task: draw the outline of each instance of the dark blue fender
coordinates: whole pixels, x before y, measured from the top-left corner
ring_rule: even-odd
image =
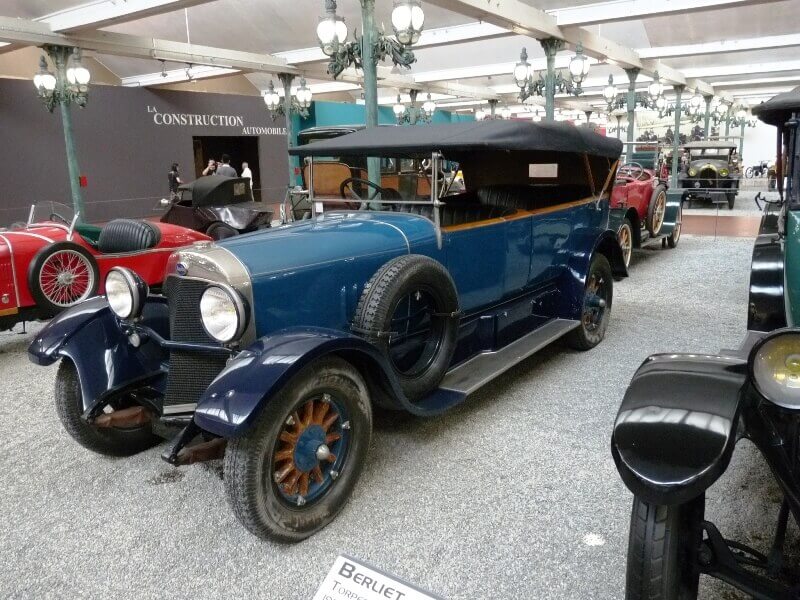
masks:
[[[579,243],[575,243],[575,247],[586,248],[592,248],[592,252],[587,254],[583,252],[571,254],[558,287],[560,292],[558,303],[554,308],[560,318],[579,320],[582,314],[586,279],[592,258],[598,253],[604,255],[608,260],[611,266],[613,276],[617,279],[628,275],[616,233],[610,229],[597,236],[593,231],[587,230],[576,235],[588,238]]]
[[[199,399],[194,416],[195,423],[204,430],[225,438],[236,437],[248,429],[271,399],[292,377],[313,360],[332,353],[340,356],[358,368],[367,381],[373,401],[387,408],[404,410],[419,416],[427,416],[440,413],[463,400],[464,395],[446,390],[436,390],[422,402],[412,403],[406,399],[383,355],[374,346],[363,339],[342,331],[307,327],[286,329],[261,339],[231,360]]]
[[[60,314],[41,330],[27,350],[31,361],[40,365],[49,365],[62,358],[68,358],[75,364],[80,381],[85,411],[108,394],[129,386],[163,378],[162,362],[168,360],[167,352],[155,343],[145,341],[138,349],[131,345],[126,335],[121,331],[116,319],[103,296],[82,303]],[[166,338],[168,331],[168,309],[164,298],[152,297],[147,301],[140,324],[151,328]]]
[[[636,372],[626,393],[614,425],[612,452],[618,470],[626,486],[638,497],[648,502],[661,505],[681,504],[695,498],[716,481],[728,466],[737,438],[747,370],[747,361],[738,357],[691,355],[684,354],[662,354],[649,357]]]
[[[769,211],[769,206],[762,218],[759,233],[753,248],[749,288],[748,317],[747,330],[767,332],[787,326],[787,316],[785,300],[785,246],[779,231],[779,212]]]

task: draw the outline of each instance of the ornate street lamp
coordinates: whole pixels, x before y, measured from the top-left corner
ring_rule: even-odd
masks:
[[[532,66],[528,61],[528,56],[526,48],[522,49],[519,62],[514,67],[513,74],[516,84],[520,88],[519,99],[524,102],[528,98],[536,95],[544,97],[548,103],[551,103],[555,93],[558,92],[578,96],[583,93],[581,85],[589,71],[589,60],[583,53],[583,49],[580,42],[576,48],[576,54],[571,60],[569,65],[570,79],[564,78],[560,71],[555,73],[553,65],[555,54],[563,45],[563,41],[558,44],[551,43],[544,47],[548,58],[548,69],[544,76],[541,72],[537,79]],[[542,40],[543,45],[550,40]]]
[[[308,110],[311,104],[312,96],[311,90],[307,87],[305,79],[301,78],[300,85],[295,94],[291,94],[290,83],[288,89],[285,85],[285,94],[289,93],[288,114],[287,111],[287,104],[281,97],[276,90],[273,82],[270,81],[268,88],[264,95],[264,101],[267,108],[272,114],[273,121],[278,115],[297,114],[306,119],[309,115]],[[287,75],[282,74],[278,76],[282,79]]]
[[[607,111],[610,113],[616,110],[624,107],[624,99],[618,96],[617,88],[614,86],[613,75],[609,74],[608,83],[603,89],[603,96],[607,105]]]
[[[657,71],[654,73],[653,80],[648,87],[647,91],[649,98],[651,102],[651,106],[657,107],[657,103],[658,99],[662,97],[663,93],[663,84],[661,84],[659,76]]]
[[[376,26],[374,16],[375,0],[360,0],[362,21],[361,36],[347,42],[348,30],[343,19],[336,15],[336,0],[325,0],[325,15],[321,18],[317,28],[318,41],[324,53],[330,58],[326,71],[336,79],[347,67],[352,66],[363,71],[363,83],[366,114],[366,124],[368,128],[378,126],[377,64],[389,57],[396,66],[409,67],[416,59],[410,47],[419,40],[424,24],[424,13],[419,0],[395,0],[391,19],[396,38],[387,37]],[[369,157],[367,161],[369,181],[380,185],[380,163],[377,157]]]
[[[80,174],[74,140],[70,107],[73,102],[83,108],[87,105],[90,77],[90,72],[82,64],[80,48],[73,47],[46,45],[43,49],[56,69],[54,73],[49,70],[47,59],[43,54],[40,59],[39,70],[32,78],[38,95],[49,112],[53,112],[56,106],[60,107],[64,134],[70,187],[74,211],[81,222],[85,217],[85,209],[80,184]]]
[[[436,109],[436,103],[431,99],[431,95],[429,92],[427,95],[427,100],[423,104],[422,109],[424,113],[428,118],[429,120],[432,119]]]
[[[429,123],[436,107],[428,93],[428,98],[421,108],[417,106],[417,101],[418,89],[409,89],[410,102],[410,106],[407,106],[402,103],[400,94],[398,94],[396,104],[393,105],[393,111],[399,125],[406,124],[414,125],[420,122]],[[426,106],[431,111],[426,110]]]
[[[576,84],[573,94],[577,96],[583,92],[581,85],[588,74],[590,68],[590,64],[587,56],[584,55],[582,43],[579,42],[576,48],[576,54],[571,60],[569,64],[569,69],[572,82]]]
[[[276,90],[273,81],[270,81],[268,88],[264,96],[264,101],[268,110],[273,113],[277,112],[281,106],[281,100],[280,96]]]

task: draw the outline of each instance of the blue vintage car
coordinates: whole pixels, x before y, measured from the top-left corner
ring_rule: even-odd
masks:
[[[370,441],[374,406],[423,416],[436,415],[463,401],[470,393],[557,338],[565,335],[571,346],[588,351],[603,339],[611,311],[613,278],[627,274],[615,232],[608,229],[610,188],[622,144],[568,124],[497,121],[400,128],[375,128],[292,150],[307,158],[312,219],[185,249],[170,257],[162,295],[152,295],[135,272],[117,268],[106,280],[107,296],[82,303],[53,320],[33,341],[28,354],[40,365],[61,361],[56,382],[56,403],[63,426],[79,443],[101,454],[128,455],[156,443],[156,435],[180,428],[163,457],[175,465],[224,456],[226,494],[237,517],[254,535],[286,541],[302,540],[328,524],[344,506],[362,470]],[[402,172],[396,189],[364,181],[342,181],[342,197],[362,210],[324,211],[326,204],[344,199],[315,195],[314,156],[370,156],[431,163],[430,173],[437,173],[443,160],[459,162],[467,189],[456,194],[441,188],[442,177],[431,176],[431,195],[421,198],[404,186]],[[366,204],[352,190],[374,188]]]

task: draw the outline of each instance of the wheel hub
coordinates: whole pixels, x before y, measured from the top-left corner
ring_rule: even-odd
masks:
[[[74,274],[70,272],[62,272],[58,274],[57,279],[58,284],[65,286],[71,285],[74,282],[75,278]]]

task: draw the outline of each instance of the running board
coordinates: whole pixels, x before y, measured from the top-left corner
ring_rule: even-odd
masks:
[[[544,347],[580,325],[580,321],[560,319],[553,319],[544,325],[506,346],[496,351],[485,351],[470,359],[448,372],[439,387],[443,389],[468,395]]]

